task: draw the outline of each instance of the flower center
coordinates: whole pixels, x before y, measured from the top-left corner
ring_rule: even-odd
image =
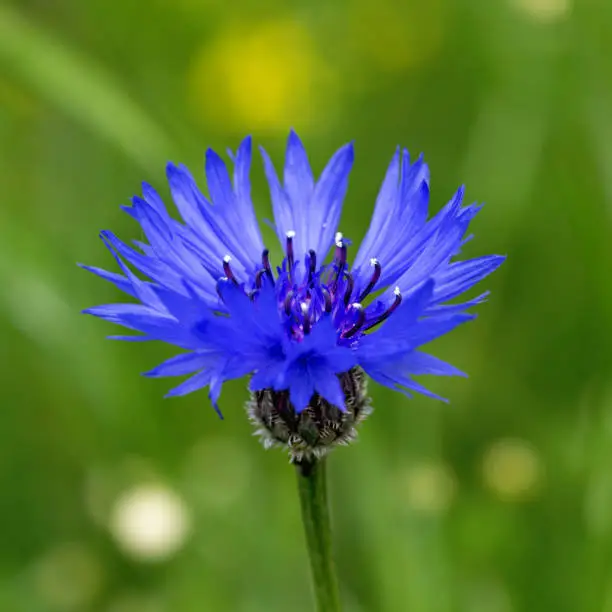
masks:
[[[349,343],[384,321],[397,309],[403,299],[398,287],[394,292],[394,301],[386,307],[381,302],[370,308],[363,307],[363,301],[375,291],[382,272],[382,266],[376,258],[370,260],[372,271],[370,279],[362,279],[362,290],[355,292],[355,280],[347,266],[347,252],[349,243],[339,231],[336,235],[334,257],[331,263],[317,267],[317,253],[311,249],[306,253],[303,267],[295,258],[294,242],[295,232],[290,230],[286,235],[286,256],[274,274],[270,263],[268,248],[262,252],[261,266],[253,276],[251,283],[240,283],[230,265],[231,258],[227,255],[223,260],[224,279],[242,287],[255,302],[264,282],[271,283],[274,287],[280,313],[288,335],[297,342],[303,340],[320,318],[325,315],[331,316],[335,327],[339,332],[339,341]],[[246,290],[250,284],[251,290]]]

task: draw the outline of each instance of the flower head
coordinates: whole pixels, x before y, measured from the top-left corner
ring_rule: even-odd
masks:
[[[192,375],[168,395],[182,395],[207,386],[215,409],[224,381],[250,375],[250,389],[264,406],[287,406],[294,418],[318,405],[358,419],[364,414],[362,371],[378,382],[407,394],[413,391],[436,397],[412,378],[420,374],[457,375],[462,372],[418,348],[475,316],[465,311],[485,299],[486,293],[467,302],[447,304],[497,268],[505,257],[486,256],[464,261],[453,261],[467,239],[466,231],[480,206],[462,206],[463,188],[432,219],[428,219],[429,171],[421,156],[412,163],[407,151],[398,148],[390,164],[377,199],[369,231],[350,266],[350,243],[337,228],[353,161],[353,144],[345,145],[334,154],[317,181],[313,176],[305,149],[294,131],[288,140],[282,184],[267,154],[262,150],[266,176],[269,183],[277,235],[285,255],[275,267],[262,240],[250,196],[251,138],[244,139],[233,158],[233,181],[223,160],[212,150],[206,152],[206,173],[209,198],[203,195],[185,166],[167,165],[167,175],[173,199],[183,221],[172,218],[154,188],[144,183],[142,197],[134,197],[126,212],[140,224],[148,242],[128,246],[107,230],[100,235],[117,261],[121,274],[84,266],[134,298],[137,303],[109,304],[84,311],[141,333],[137,336],[118,336],[126,340],[161,340],[186,350],[146,373],[154,377]],[[359,415],[354,412],[355,394],[359,397]],[[255,415],[259,422],[275,415]],[[133,269],[148,279],[143,281]]]

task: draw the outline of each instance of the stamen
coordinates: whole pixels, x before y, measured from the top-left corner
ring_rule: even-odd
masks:
[[[347,285],[346,290],[344,296],[344,301],[345,307],[349,307],[348,306],[350,302],[354,286],[354,280],[351,274],[347,273]]]
[[[230,280],[236,285],[238,285],[238,282],[230,266],[231,256],[227,255],[223,259],[223,269],[226,277]]]
[[[320,288],[323,295],[325,303],[325,312],[329,314],[332,310],[333,305],[331,296],[328,290],[324,288]]]
[[[284,302],[284,309],[287,316],[291,315],[292,306],[292,302],[294,297],[294,293],[293,291],[289,291],[286,296]]]
[[[288,273],[290,280],[293,272],[294,260],[294,253],[293,240],[297,232],[291,230],[286,233],[286,248],[288,269]]]
[[[393,304],[376,319],[368,323],[363,327],[364,331],[378,325],[384,321],[398,308],[402,301],[401,293],[399,287],[396,287],[394,290],[395,298]]]
[[[312,248],[309,252],[309,263],[308,282],[309,285],[312,281],[316,270],[316,263],[317,265],[316,252]]]
[[[357,312],[357,319],[355,323],[347,330],[342,332],[341,337],[344,338],[349,338],[355,335],[362,327],[365,321],[365,311],[362,305],[358,303],[351,304],[351,308]]]
[[[343,234],[340,232],[336,232],[335,239],[336,248],[335,252],[336,268],[336,274],[332,286],[334,292],[336,291],[337,285],[342,274],[343,274],[347,259],[347,246],[343,239]]]
[[[347,246],[343,239],[343,235],[341,232],[337,232],[335,236],[335,243],[336,247],[335,258],[338,261],[340,268],[343,268],[346,263],[347,257]]]
[[[309,306],[306,302],[302,302],[300,305],[301,310],[303,319],[303,331],[305,335],[310,333],[311,326],[311,322],[309,314]]]
[[[266,270],[262,268],[257,271],[255,275],[255,286],[257,289],[261,289],[262,285],[262,278],[265,273],[266,275]]]
[[[264,268],[266,274],[274,286],[274,277],[272,272],[270,263],[269,258],[269,251],[266,247],[262,253],[262,264]]]
[[[375,286],[379,279],[381,275],[382,267],[380,263],[376,258],[371,258],[370,263],[374,268],[371,278],[369,282],[359,296],[358,301],[362,302],[366,296],[370,293]]]

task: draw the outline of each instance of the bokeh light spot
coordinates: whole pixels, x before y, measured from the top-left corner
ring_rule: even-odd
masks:
[[[169,557],[179,550],[184,543],[190,529],[190,519],[188,510],[184,502],[175,492],[161,485],[146,484],[128,490],[117,499],[112,510],[109,526],[112,534],[120,547],[130,556],[143,560],[161,560]]]
[[[41,558],[34,569],[34,586],[50,610],[77,611],[88,609],[100,591],[103,581],[103,569],[98,559],[91,550],[79,543],[64,543],[52,549]]]
[[[535,21],[543,23],[550,23],[555,22],[567,16],[571,10],[571,0],[511,0],[516,9],[528,17]]]
[[[503,439],[497,441],[489,447],[484,456],[482,465],[484,482],[499,498],[505,501],[518,501],[531,496],[535,491],[540,483],[542,476],[542,468],[538,454],[532,446],[524,440],[516,439]]]
[[[449,507],[454,497],[457,486],[455,475],[448,466],[440,462],[423,462],[403,468],[397,479],[401,494],[401,502],[411,509],[424,514],[435,515],[445,512]]]
[[[204,46],[196,55],[187,76],[190,104],[196,118],[233,128],[237,131],[283,133],[290,126],[312,125],[323,102],[329,103],[333,89],[326,77],[328,73],[318,55],[307,28],[298,21],[287,19],[259,24],[236,24],[226,29],[209,45]],[[326,103],[326,114],[330,111]]]

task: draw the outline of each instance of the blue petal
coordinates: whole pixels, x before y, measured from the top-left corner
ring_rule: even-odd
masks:
[[[277,235],[279,241],[284,249],[287,233],[290,231],[295,231],[295,225],[293,219],[292,209],[287,196],[279,181],[276,171],[272,162],[266,151],[260,146],[260,151],[263,159],[266,178],[269,186]]]
[[[389,238],[387,234],[388,228],[395,222],[395,211],[398,204],[398,185],[400,165],[400,150],[398,146],[388,168],[377,198],[370,226],[355,258],[353,269],[357,272],[366,266],[371,258],[380,256],[380,248]]]
[[[207,369],[196,374],[179,385],[168,392],[165,397],[169,398],[170,397],[182,396],[188,394],[205,387],[210,383],[213,374]]]
[[[93,307],[85,310],[83,312],[123,326],[129,329],[142,332],[155,339],[160,340],[188,349],[199,348],[199,341],[173,317],[161,314],[152,309],[142,305],[130,304],[112,304]]]
[[[404,264],[395,264],[387,274],[393,276],[388,281],[398,285],[404,291],[419,284],[433,275],[441,266],[446,265],[452,256],[457,252],[468,223],[459,221],[457,216],[459,212],[464,190],[460,188],[444,210],[431,221],[424,226],[421,235],[417,234],[413,245],[409,240],[408,248],[398,254],[406,259]],[[383,277],[386,278],[383,263]]]
[[[214,207],[204,207],[209,223],[215,218],[220,237],[228,248],[228,253],[239,259],[245,270],[252,271],[254,263],[260,259],[263,248],[263,244],[250,197],[250,186],[249,175],[251,155],[251,141],[249,137],[242,142],[237,153],[235,171],[235,192],[232,184],[225,163],[213,150],[209,149],[206,154],[206,172],[208,187]]]
[[[143,375],[149,377],[163,377],[180,376],[188,374],[210,367],[218,359],[219,354],[209,351],[194,351],[194,352],[182,354],[172,357]]]
[[[429,168],[425,162],[422,153],[415,163],[410,164],[410,158],[407,150],[404,149],[402,159],[402,170],[400,186],[400,202],[405,205],[401,207],[400,216],[405,225],[412,228],[413,233],[421,227],[425,222],[427,217],[428,209],[426,200],[424,207],[421,200],[414,201],[413,197],[417,195],[424,185],[428,188],[430,180]]]
[[[143,255],[125,244],[120,240],[111,232],[105,230],[100,233],[100,236],[106,245],[111,244],[116,251],[127,261],[152,280],[156,281],[160,281],[166,284],[179,283],[174,273],[168,271],[167,267],[163,263],[156,259]]]
[[[461,376],[462,377],[467,377],[467,375],[455,367],[429,354],[418,351],[413,351],[400,358],[396,362],[398,366],[415,375]]]
[[[232,232],[228,230],[221,214],[204,198],[191,174],[186,167],[169,164],[167,168],[167,173],[172,195],[176,205],[188,225],[182,229],[186,247],[188,240],[190,248],[200,255],[197,267],[203,265],[212,273],[217,275],[221,274],[223,257],[229,254],[235,256],[236,273],[244,274],[245,270],[242,254],[235,251],[236,244]]]
[[[279,359],[275,360],[271,360],[265,363],[264,367],[258,368],[252,376],[249,382],[249,391],[260,391],[266,389],[276,389],[282,387],[282,383],[287,365],[284,360]]]
[[[148,203],[165,222],[170,222],[170,217],[162,199],[154,188],[146,182],[142,182],[142,192],[144,200]]]
[[[295,231],[294,248],[298,259],[302,261],[310,248],[314,250],[323,258],[332,244],[336,233],[354,156],[352,143],[347,144],[336,152],[327,165],[315,186],[304,147],[298,136],[292,131],[288,139],[287,145],[284,180],[284,187],[280,185],[275,169],[265,150],[261,149],[267,179],[269,184],[277,233],[281,245],[285,248],[287,231]]]
[[[349,143],[337,151],[327,165],[317,183],[313,197],[313,202],[308,217],[307,243],[304,252],[311,248],[315,250],[323,258],[333,243],[337,231],[343,204],[354,159],[353,143]]]
[[[289,389],[290,399],[297,413],[302,412],[308,405],[315,390],[315,386],[310,372],[304,363],[295,363],[291,365],[286,374],[285,383],[283,388]]]
[[[336,374],[329,370],[324,368],[317,368],[313,374],[315,389],[317,393],[331,404],[343,411],[346,411],[344,394],[339,380]]]
[[[436,275],[436,289],[434,293],[434,298],[436,302],[443,302],[454,298],[467,290],[497,269],[505,260],[505,256],[491,255],[453,263],[448,266]]]
[[[121,341],[134,342],[143,342],[152,341],[156,339],[146,335],[133,336],[135,335],[111,335],[106,337],[109,340]]]
[[[458,326],[464,323],[474,319],[477,315],[462,313],[436,318],[432,317],[419,321],[414,327],[408,335],[408,338],[412,343],[414,347],[428,343],[448,333]]]
[[[381,327],[363,338],[357,351],[360,356],[384,356],[389,353],[395,354],[414,349],[413,338],[414,331],[417,327],[419,318],[423,316],[424,311],[430,302],[434,289],[434,280],[429,280],[410,295],[405,298],[397,309]]]
[[[201,259],[195,256],[174,233],[170,226],[165,223],[163,219],[153,208],[140,198],[133,198],[134,207],[138,215],[139,222],[157,257],[178,273],[189,278],[202,276],[205,271]],[[220,260],[216,260],[216,265],[221,268]]]
[[[123,292],[135,298],[135,292],[131,282],[122,275],[104,270],[100,268],[79,263],[78,266],[112,283]]]
[[[433,289],[433,282],[429,281],[399,307],[397,311],[383,325],[381,329],[362,338],[356,352],[360,366],[374,378],[397,371],[404,372],[414,366],[417,370],[411,373],[419,373],[427,358],[423,357],[420,363],[414,362],[413,350],[447,333],[459,325],[475,317],[473,315],[461,313],[423,318],[423,313],[430,299]],[[434,365],[430,360],[429,365]]]
[[[174,203],[183,219],[188,226],[194,229],[201,229],[203,219],[201,209],[204,199],[197,187],[191,176],[184,167],[178,167],[172,163],[168,163],[166,169],[167,177]]]
[[[402,150],[400,170],[400,154],[398,149],[393,157],[378,195],[370,227],[355,260],[354,269],[357,275],[363,274],[369,261],[373,257],[379,260],[383,267],[383,274],[381,284],[394,284],[399,276],[405,269],[410,252],[419,248],[412,238],[423,228],[427,215],[429,196],[429,171],[421,156],[415,163],[411,164],[408,150]]]
[[[469,301],[457,304],[437,304],[426,308],[423,314],[427,316],[447,315],[462,312],[482,303],[485,302],[490,292],[486,290],[486,292]]]
[[[109,250],[113,255],[118,264],[132,286],[134,294],[142,303],[155,309],[167,315],[166,309],[163,304],[149,284],[138,279],[129,268],[124,263],[109,241],[107,237],[103,235],[102,239]]]
[[[448,402],[448,400],[430,391],[415,381],[411,379],[409,375],[404,374],[391,368],[385,369],[371,369],[368,373],[375,381],[394,390],[403,393],[408,397],[412,397],[408,390],[415,391],[433,399],[445,402]]]
[[[314,244],[308,247],[311,237],[309,231],[309,217],[312,212],[311,207],[312,197],[315,185],[307,154],[301,141],[296,133],[292,129],[287,142],[284,172],[284,186],[288,201],[291,206],[293,225],[290,229],[296,231],[295,246],[299,259],[310,248],[315,248]]]

